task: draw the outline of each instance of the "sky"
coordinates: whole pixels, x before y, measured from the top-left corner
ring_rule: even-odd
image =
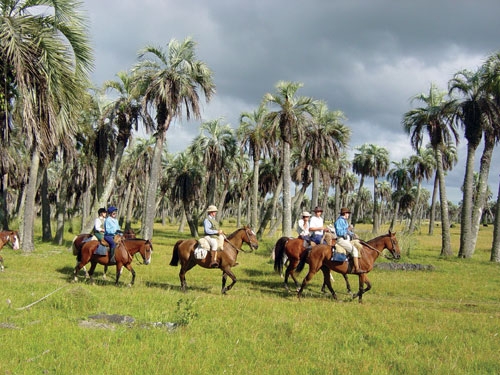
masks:
[[[166,48],[171,38],[181,41],[190,36],[197,44],[196,55],[213,71],[216,93],[208,105],[203,99],[202,120],[194,122],[179,121],[172,125],[167,134],[168,151],[172,153],[183,151],[198,134],[200,122],[219,119],[236,129],[242,112],[255,110],[266,93],[275,93],[276,82],[283,80],[303,83],[296,95],[309,96],[326,102],[330,110],[341,110],[346,116],[345,124],[353,131],[348,153],[353,156],[358,146],[371,143],[388,149],[391,161],[398,161],[415,153],[401,124],[404,113],[418,105],[412,98],[421,93],[428,93],[431,82],[446,92],[448,82],[454,74],[464,69],[475,71],[491,55],[500,51],[500,1],[496,0],[265,0],[84,0],[81,7],[88,17],[90,35],[95,57],[95,67],[91,77],[94,84],[100,85],[107,80],[116,80],[117,72],[130,70],[137,61],[138,51],[147,46]],[[456,204],[462,199],[460,187],[463,183],[466,141],[463,136],[458,146],[459,162],[446,177],[448,198]],[[498,148],[494,154],[489,180],[494,200],[498,193],[500,153]],[[480,149],[475,157],[479,165]],[[432,180],[425,187],[432,190]]]

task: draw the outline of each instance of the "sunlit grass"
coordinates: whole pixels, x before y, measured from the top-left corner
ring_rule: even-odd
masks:
[[[37,242],[34,254],[24,254],[5,247],[2,251],[6,269],[0,276],[0,374],[56,374],[79,373],[161,374],[168,373],[199,374],[241,374],[258,373],[281,374],[396,374],[497,374],[500,370],[498,355],[500,336],[499,265],[489,262],[492,234],[492,227],[482,227],[473,259],[440,258],[440,228],[431,237],[423,227],[420,234],[409,237],[397,228],[397,235],[403,251],[401,262],[433,265],[434,271],[386,271],[375,269],[369,275],[374,288],[365,295],[362,306],[348,298],[342,278],[336,275],[334,285],[341,303],[320,292],[321,276],[317,275],[307,287],[304,298],[299,301],[294,293],[285,293],[280,276],[274,273],[270,254],[277,238],[263,238],[257,252],[239,254],[240,265],[234,269],[238,282],[226,296],[221,296],[221,272],[195,267],[187,273],[188,293],[182,293],[179,288],[178,267],[168,266],[175,241],[190,235],[177,233],[177,226],[156,226],[153,240],[154,250],[151,266],[134,264],[137,273],[136,284],[131,288],[125,287],[132,276],[125,269],[117,288],[114,284],[115,270],[111,267],[106,281],[102,280],[102,266],[97,266],[97,285],[89,285],[81,275],[78,283],[70,283],[75,260],[68,247],[74,234],[67,233],[65,247]],[[88,328],[81,324],[91,316],[102,313],[127,315],[136,320],[133,324],[113,324],[104,328]],[[451,228],[454,253],[458,252],[459,228]],[[370,226],[358,226],[357,231],[366,239],[372,238]],[[172,331],[152,323],[183,323]],[[28,308],[22,309],[61,287],[59,291]],[[232,223],[224,223],[226,232],[236,229]],[[356,289],[356,277],[350,276],[351,284]]]

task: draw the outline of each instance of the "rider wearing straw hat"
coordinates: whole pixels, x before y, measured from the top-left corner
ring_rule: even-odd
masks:
[[[210,250],[212,259],[211,267],[214,268],[220,267],[217,260],[217,251],[223,249],[224,240],[224,236],[223,231],[219,228],[219,224],[215,217],[218,211],[217,207],[214,205],[210,205],[207,209],[207,216],[203,222],[203,226],[205,235],[205,239],[209,242],[210,246]]]
[[[353,268],[353,273],[359,274],[365,272],[359,268],[359,251],[351,242],[355,235],[350,226],[348,220],[349,216],[351,212],[348,208],[341,208],[340,214],[334,224],[335,229],[337,237],[337,243],[352,255],[354,267]]]

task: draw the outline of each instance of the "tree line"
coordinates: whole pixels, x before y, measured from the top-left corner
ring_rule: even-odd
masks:
[[[388,149],[372,144],[358,146],[351,161],[347,154],[351,134],[343,111],[329,109],[325,101],[300,95],[301,82],[278,81],[274,92],[264,94],[254,111],[242,113],[236,128],[220,119],[202,121],[199,133],[183,152],[173,155],[167,152],[167,133],[172,122],[182,120],[201,121],[201,100],[211,101],[216,89],[211,69],[196,56],[196,42],[190,38],[180,41],[170,40],[165,47],[149,45],[140,50],[135,64],[99,88],[94,88],[88,78],[94,62],[85,19],[78,3],[72,0],[51,0],[50,12],[40,10],[38,1],[8,1],[0,3],[0,53],[2,84],[0,91],[1,161],[0,223],[3,228],[19,226],[23,251],[34,251],[34,219],[41,216],[43,240],[62,243],[64,230],[74,216],[82,217],[81,231],[90,230],[96,209],[112,204],[118,207],[123,225],[127,229],[137,220],[143,238],[152,239],[154,220],[176,220],[181,231],[186,223],[192,235],[198,236],[199,223],[208,204],[218,204],[221,215],[249,223],[260,236],[280,230],[284,236],[292,236],[292,228],[301,211],[319,205],[324,207],[326,215],[335,215],[343,205],[353,207],[353,223],[370,221],[378,234],[382,223],[390,223],[391,230],[399,220],[405,220],[407,231],[411,233],[427,218],[431,234],[438,219],[442,236],[440,255],[452,256],[449,227],[455,222],[460,222],[460,247],[456,256],[469,258],[473,256],[481,220],[491,220],[495,226],[491,260],[500,262],[499,201],[493,202],[487,183],[492,153],[500,138],[499,116],[500,92],[500,53],[493,54],[475,71],[460,71],[455,74],[444,91],[431,84],[428,92],[414,96],[415,107],[402,115],[402,125],[416,154],[398,161],[390,161]],[[457,163],[456,144],[462,136],[467,140],[467,155],[462,204],[458,207],[447,201],[445,175]],[[476,152],[482,141],[484,145],[479,171],[473,171]],[[433,179],[435,185],[431,193],[422,187],[422,182]],[[373,178],[372,192],[365,185],[365,178]],[[149,136],[136,137],[139,130]]]

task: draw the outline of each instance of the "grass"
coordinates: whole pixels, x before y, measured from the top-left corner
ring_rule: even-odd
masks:
[[[440,233],[408,237],[398,233],[398,238],[403,248],[403,262],[434,265],[434,271],[386,271],[375,269],[369,275],[374,288],[365,295],[363,304],[351,301],[347,296],[342,278],[336,275],[334,286],[341,301],[337,302],[320,292],[321,276],[317,275],[307,287],[304,298],[299,301],[294,294],[285,292],[279,275],[274,273],[270,254],[276,238],[263,238],[257,252],[239,254],[240,265],[234,269],[239,281],[225,297],[220,294],[221,278],[219,271],[195,267],[187,273],[188,293],[182,293],[179,287],[178,268],[168,266],[174,241],[189,235],[176,233],[177,226],[155,227],[153,264],[146,266],[133,263],[137,274],[135,285],[129,289],[130,273],[124,270],[118,288],[114,284],[114,267],[110,268],[107,280],[102,280],[102,266],[97,266],[96,285],[86,283],[82,274],[78,283],[69,282],[75,262],[69,247],[73,235],[68,233],[65,246],[37,243],[35,252],[28,255],[5,246],[2,250],[6,268],[0,276],[0,374],[101,374],[117,372],[121,374],[160,374],[171,373],[194,374],[322,374],[327,373],[358,374],[495,374],[500,372],[498,353],[500,337],[499,265],[489,262],[493,228],[482,228],[474,257],[470,259],[440,258]],[[92,316],[103,313],[130,316],[135,322],[123,324],[100,321],[88,327]],[[459,228],[453,228],[452,238],[455,254],[458,249]],[[358,230],[365,240],[373,237],[366,226]],[[356,278],[351,275],[351,286],[357,287]],[[169,329],[167,323],[177,323],[177,329]],[[226,223],[226,232],[237,229]],[[28,308],[20,309],[54,293]]]

